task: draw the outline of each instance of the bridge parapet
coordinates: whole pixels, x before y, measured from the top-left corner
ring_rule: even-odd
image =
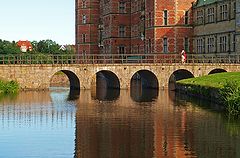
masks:
[[[23,54],[19,54],[17,55],[0,55],[0,64],[24,64],[28,65],[37,64],[90,64],[138,64],[145,63],[160,64],[158,63],[166,64],[181,63],[181,58],[180,54],[86,54],[88,55],[80,54],[67,54],[55,55]],[[204,63],[206,64],[215,63],[224,64],[222,63],[233,64],[240,63],[240,55],[236,54],[187,54],[187,63]]]

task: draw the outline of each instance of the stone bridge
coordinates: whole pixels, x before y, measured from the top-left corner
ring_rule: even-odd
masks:
[[[29,65],[19,64],[0,65],[0,79],[7,80],[13,80],[18,81],[22,89],[48,89],[50,86],[50,82],[55,73],[61,71],[67,75],[69,79],[71,89],[91,89],[92,86],[96,86],[101,78],[105,79],[108,87],[114,88],[125,89],[129,89],[131,86],[131,80],[140,80],[145,83],[147,88],[158,88],[163,89],[169,87],[169,83],[178,80],[186,78],[202,76],[214,73],[227,71],[228,72],[239,71],[240,64],[201,64],[197,63],[193,64],[182,64],[178,63],[166,64],[152,64],[146,63],[142,64],[132,63],[127,64],[54,64],[33,64]]]

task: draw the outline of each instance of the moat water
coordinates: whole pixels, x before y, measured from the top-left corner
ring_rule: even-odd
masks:
[[[91,91],[81,91],[80,94],[69,93],[69,90],[64,88],[53,88],[49,91],[41,92],[21,92],[18,96],[0,97],[0,158],[24,158],[28,157],[45,158],[68,158],[72,157],[83,158],[160,158],[164,157],[175,158],[193,157],[208,158],[236,158],[240,157],[240,121],[237,119],[230,118],[216,108],[217,106],[196,99],[192,100],[184,96],[177,95],[173,92],[165,91],[148,90],[130,91],[111,91],[107,90]]]

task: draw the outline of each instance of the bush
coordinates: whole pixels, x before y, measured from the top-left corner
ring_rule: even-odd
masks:
[[[237,115],[240,114],[240,86],[235,82],[231,81],[227,81],[219,91],[219,93],[221,97],[223,103],[226,108],[226,109],[229,113],[233,115]]]
[[[5,81],[0,81],[0,93],[8,94],[13,93],[11,94],[16,93],[19,91],[19,84],[15,81],[7,81],[9,82]]]

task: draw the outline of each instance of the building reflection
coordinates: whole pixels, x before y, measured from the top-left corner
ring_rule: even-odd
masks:
[[[79,157],[83,158],[88,157],[128,157],[189,157],[186,155],[194,155],[194,153],[185,143],[186,137],[186,111],[180,111],[180,115],[176,115],[173,111],[166,93],[161,92],[161,98],[157,102],[161,107],[160,113],[153,113],[151,107],[147,110],[139,107],[135,107],[131,110],[122,107],[118,107],[110,105],[100,105],[96,107],[79,107],[79,106],[84,105],[79,103],[76,117],[76,124],[75,157]],[[126,97],[126,91],[120,94],[119,101],[116,101],[116,104],[124,100],[129,100],[128,105],[130,105],[134,102],[126,98],[123,99],[122,96]],[[104,106],[108,106],[106,110]],[[89,98],[87,97],[79,97],[82,98]]]
[[[83,104],[80,99],[80,101],[78,104],[78,109],[76,115],[76,129],[75,152],[75,157],[82,158],[97,158],[104,157],[102,158],[135,157],[139,158],[144,157],[153,157],[154,145],[153,146],[154,138],[153,119],[151,114],[147,113],[143,110],[130,109],[126,108],[127,105],[131,105],[132,101],[126,102],[124,106],[119,106],[111,105],[107,103],[90,104],[90,106],[84,106],[84,102],[87,101],[83,99]],[[122,96],[126,96],[126,91],[121,94],[119,100],[115,101],[117,105],[121,100],[125,100],[128,98],[121,98]],[[89,98],[89,96],[81,96],[85,94],[81,94],[80,98]]]

